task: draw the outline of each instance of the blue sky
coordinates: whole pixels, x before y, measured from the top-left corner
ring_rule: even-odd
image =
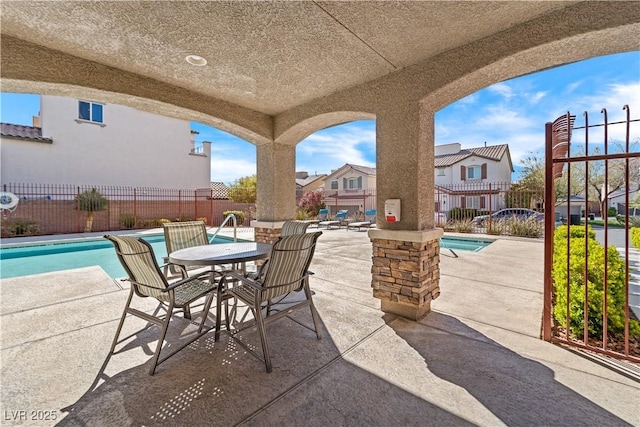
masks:
[[[601,108],[607,108],[610,122],[623,119],[622,105],[629,104],[632,118],[640,118],[640,51],[606,56],[578,62],[498,83],[476,92],[450,105],[435,114],[436,145],[458,142],[466,149],[485,145],[508,144],[516,171],[519,163],[528,153],[544,149],[544,124],[569,111],[578,116],[576,125],[581,121],[583,112],[588,110],[591,123],[600,123],[602,119]],[[358,121],[319,131],[309,136],[296,146],[296,171],[305,170],[311,173],[329,173],[347,163],[375,167],[375,121]],[[228,133],[197,123],[192,123],[193,129],[199,132],[197,141],[212,141],[212,181],[231,183],[241,177],[256,174],[256,151],[253,145]],[[0,100],[0,118],[2,122],[30,125],[32,116],[39,113],[39,96],[2,93]],[[623,126],[615,126],[610,133],[610,139],[623,140]],[[632,141],[640,138],[639,126],[635,123],[632,128]],[[517,171],[512,178],[518,179]]]

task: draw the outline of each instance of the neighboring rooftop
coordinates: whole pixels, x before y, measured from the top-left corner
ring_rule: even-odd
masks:
[[[221,182],[211,182],[211,183],[210,187],[212,191],[212,195],[213,199],[228,199],[228,190],[229,190],[228,186]]]
[[[49,143],[53,142],[51,138],[47,138],[42,136],[42,129],[38,127],[11,124],[7,123],[0,123],[1,128],[0,133],[1,136],[10,138],[41,142]]]
[[[474,148],[462,149],[459,152],[437,155],[438,150],[436,148],[436,155],[434,158],[434,167],[447,167],[459,162],[469,157],[474,156],[482,157],[491,160],[500,161],[504,155],[509,153],[509,149],[507,144],[502,144],[500,145],[486,146]],[[511,165],[511,161],[509,157],[509,161]]]

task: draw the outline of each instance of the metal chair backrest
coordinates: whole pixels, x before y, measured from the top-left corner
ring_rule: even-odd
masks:
[[[323,233],[319,231],[312,233],[306,233],[280,237],[273,245],[269,259],[269,266],[262,282],[263,287],[267,289],[263,293],[262,300],[269,300],[274,298],[300,289],[303,284],[306,275],[314,253],[317,239]]]
[[[157,264],[153,250],[150,244],[142,239],[129,236],[123,236],[105,235],[104,237],[113,243],[119,260],[126,272],[134,287],[136,294],[143,297],[150,296],[148,297],[162,298],[164,292],[161,291],[168,287],[168,283],[162,274]],[[147,286],[138,286],[136,283],[142,284]]]
[[[309,227],[310,223],[305,221],[289,220],[283,224],[281,232],[281,236],[286,236],[298,234],[302,234],[306,233],[307,228]]]
[[[202,221],[186,221],[184,222],[177,222],[165,223],[163,224],[167,254],[182,249],[195,246],[205,245],[209,244],[209,237],[206,228],[206,224]]]

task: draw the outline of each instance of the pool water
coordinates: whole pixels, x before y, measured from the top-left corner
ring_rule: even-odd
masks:
[[[493,242],[494,240],[485,239],[481,239],[450,237],[441,237],[440,240],[440,249],[449,249],[469,251],[477,252],[484,248]]]
[[[113,244],[105,239],[88,239],[83,241],[42,243],[34,245],[0,248],[0,279],[99,265],[111,278],[121,278],[126,276],[125,272],[117,258]],[[143,239],[151,244],[158,264],[162,265],[167,254],[164,235],[144,235]],[[211,243],[227,243],[232,240],[217,235]]]

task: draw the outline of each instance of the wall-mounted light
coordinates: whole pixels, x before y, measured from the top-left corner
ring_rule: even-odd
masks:
[[[203,66],[207,65],[207,60],[204,58],[200,56],[196,55],[189,55],[185,57],[185,60],[190,64],[196,66]]]

